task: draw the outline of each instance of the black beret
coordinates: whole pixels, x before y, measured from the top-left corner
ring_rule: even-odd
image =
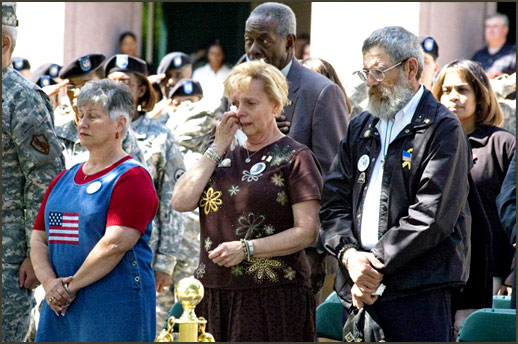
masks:
[[[14,57],[12,60],[12,62],[13,68],[17,70],[18,71],[31,68],[31,66],[28,60],[24,58],[20,57]]]
[[[187,54],[180,52],[173,52],[164,56],[161,61],[157,70],[157,74],[164,74],[168,71],[174,69],[178,69],[186,65],[193,64],[190,58]]]
[[[435,59],[437,59],[439,55],[439,49],[438,45],[436,41],[433,37],[423,37],[425,38],[421,39],[421,44],[425,53],[427,53],[431,54],[434,58]]]
[[[38,85],[38,86],[43,87],[50,85],[57,84],[58,82],[57,78],[62,67],[57,64],[50,63],[46,63],[37,68],[31,75],[30,80]]]
[[[115,72],[128,72],[140,74],[144,76],[147,74],[147,63],[143,60],[139,58],[130,56],[126,54],[116,54],[107,60],[105,64],[105,69],[106,75]]]
[[[199,82],[192,79],[187,78],[183,78],[176,83],[174,87],[170,90],[169,94],[169,98],[172,98],[176,96],[198,96],[202,97],[203,93],[201,85]]]
[[[105,56],[102,54],[93,53],[76,58],[63,68],[62,69],[59,75],[60,78],[65,79],[71,77],[75,77],[85,75],[95,70],[101,66],[103,61],[105,60]]]

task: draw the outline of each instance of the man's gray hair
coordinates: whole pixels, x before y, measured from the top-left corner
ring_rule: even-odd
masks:
[[[77,104],[78,109],[86,105],[101,105],[103,110],[110,118],[112,122],[121,117],[126,117],[126,126],[121,136],[124,137],[131,122],[135,109],[135,103],[133,94],[128,86],[122,83],[114,81],[110,79],[103,79],[96,81],[88,81],[83,88],[82,86],[78,99]]]
[[[408,58],[415,58],[418,63],[418,69],[416,79],[419,80],[423,71],[424,57],[424,53],[418,37],[400,26],[390,26],[375,31],[363,42],[362,53],[364,55],[371,49],[375,47],[380,47],[384,49],[395,64]]]
[[[13,52],[16,45],[17,37],[17,32],[18,34],[17,28],[12,26],[6,25],[2,25],[2,32],[3,34],[7,34],[11,39],[11,53]]]
[[[500,13],[496,13],[486,18],[486,20],[490,19],[497,18],[501,19],[503,27],[504,26],[510,27],[509,26],[509,20],[507,15]]]
[[[258,6],[251,12],[247,22],[253,17],[259,16],[263,16],[273,18],[277,24],[276,33],[283,37],[286,37],[290,34],[296,35],[296,18],[294,13],[292,9],[288,6],[280,3],[272,2],[268,2],[262,4]]]

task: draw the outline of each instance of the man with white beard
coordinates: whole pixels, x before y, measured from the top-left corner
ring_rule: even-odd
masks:
[[[320,236],[327,251],[338,259],[340,267],[335,283],[335,288],[342,302],[351,311],[364,308],[364,314],[377,322],[384,334],[384,338],[372,336],[372,327],[344,333],[344,341],[383,339],[387,341],[422,342],[427,341],[451,341],[451,293],[465,284],[469,273],[470,247],[469,243],[471,218],[467,204],[468,189],[468,174],[472,164],[469,146],[463,129],[456,117],[437,101],[419,82],[423,67],[423,51],[417,37],[401,27],[386,27],[372,33],[364,42],[362,49],[364,70],[357,72],[367,85],[369,100],[367,111],[354,118],[339,146],[337,156],[325,181],[320,214],[322,225]]]

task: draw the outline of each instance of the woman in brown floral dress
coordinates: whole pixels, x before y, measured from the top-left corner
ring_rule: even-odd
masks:
[[[200,263],[195,275],[205,286],[205,297],[197,308],[197,314],[208,319],[207,330],[219,341],[315,341],[315,305],[309,281],[310,271],[304,249],[316,242],[319,225],[318,213],[322,183],[321,170],[315,157],[307,147],[282,134],[277,127],[275,117],[279,115],[288,101],[288,86],[285,77],[274,67],[262,61],[251,61],[235,66],[225,81],[225,95],[237,109],[224,114],[217,128],[214,143],[199,161],[178,180],[173,195],[173,207],[179,211],[189,211],[200,206],[201,244]],[[238,128],[247,135],[245,147],[231,144]]]

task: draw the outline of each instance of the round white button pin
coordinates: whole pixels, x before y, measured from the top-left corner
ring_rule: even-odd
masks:
[[[357,167],[360,172],[361,172],[365,171],[368,167],[369,166],[370,160],[368,155],[364,154],[365,155],[362,155],[358,161]]]
[[[87,190],[86,190],[88,194],[92,194],[98,191],[101,187],[101,183],[100,181],[96,181],[92,183],[87,187]]]
[[[250,174],[253,175],[257,175],[263,172],[266,168],[266,164],[263,162],[259,162],[252,166],[252,167],[250,170]]]

